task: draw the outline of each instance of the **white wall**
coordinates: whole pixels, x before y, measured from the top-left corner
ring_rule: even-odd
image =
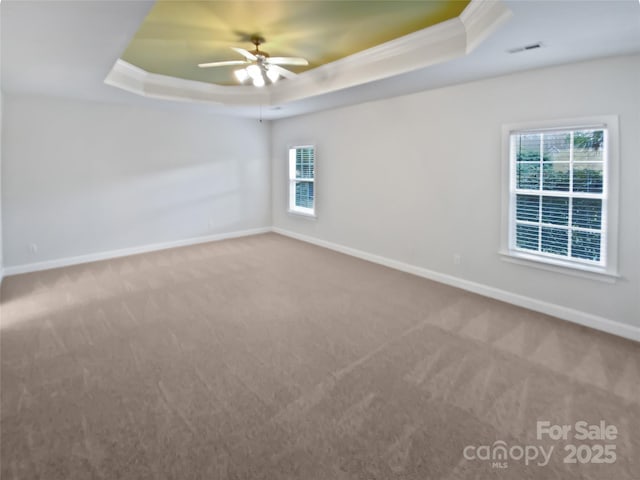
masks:
[[[2,214],[2,153],[3,149],[2,145],[3,131],[2,117],[3,111],[3,96],[1,82],[0,80],[0,285],[2,281],[4,274],[4,267],[3,244]],[[1,17],[1,10],[0,8],[0,19]],[[0,29],[2,23],[0,20]]]
[[[3,94],[0,89],[0,284],[2,281],[4,272],[3,271],[4,264],[3,247],[3,240],[2,217],[2,154],[3,146],[2,148],[3,130],[2,114],[3,112]]]
[[[273,223],[280,228],[524,296],[635,326],[640,328],[640,187],[640,134],[640,56],[601,60],[532,71],[274,122],[272,133]],[[503,262],[497,253],[500,245],[501,147],[501,124],[535,120],[576,117],[603,114],[619,114],[621,143],[620,233],[620,280],[614,285]],[[317,147],[317,221],[286,214],[286,171],[287,146],[311,143]],[[463,256],[461,265],[452,264],[455,252]]]
[[[2,206],[4,227],[5,267],[25,264],[261,227],[270,226],[270,181],[269,146],[270,126],[257,121],[209,115],[202,113],[65,100],[44,97],[4,95],[4,125]],[[33,244],[38,247],[35,255],[28,247]]]

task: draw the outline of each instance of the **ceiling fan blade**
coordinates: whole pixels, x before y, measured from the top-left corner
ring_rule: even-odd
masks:
[[[304,66],[309,65],[308,60],[300,57],[268,57],[266,62],[273,65],[289,65]]]
[[[281,67],[277,65],[270,64],[268,67],[269,70],[271,70],[275,71],[281,76],[289,79],[294,78],[298,75],[297,74],[291,71]]]
[[[256,61],[257,57],[246,49],[235,47],[231,47],[232,49],[233,50],[239,53],[245,57],[247,59],[251,61]]]
[[[242,60],[234,60],[232,61],[224,61],[218,62],[204,63],[198,64],[198,67],[203,68],[218,67],[222,66],[239,65],[244,65],[248,63],[250,63],[249,62]]]

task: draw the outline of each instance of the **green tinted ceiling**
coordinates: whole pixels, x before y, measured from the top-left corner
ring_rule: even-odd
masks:
[[[121,58],[149,72],[211,83],[235,85],[233,66],[202,69],[197,67],[198,63],[243,59],[239,54],[231,50],[231,46],[254,49],[248,38],[253,34],[261,34],[267,41],[261,48],[273,56],[299,56],[307,58],[311,64],[307,67],[286,67],[299,73],[458,16],[468,4],[469,0],[429,1],[406,0],[349,1],[333,0],[311,1],[307,0],[219,1],[159,0],[150,11]]]

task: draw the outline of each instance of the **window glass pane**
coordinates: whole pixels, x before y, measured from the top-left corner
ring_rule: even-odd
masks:
[[[296,177],[299,178],[310,178],[310,179],[314,177],[313,164],[307,162],[303,162],[296,170]]]
[[[569,132],[559,132],[557,133],[553,133],[545,134],[543,138],[543,161],[570,161],[570,141],[571,137]]]
[[[567,256],[568,250],[568,231],[564,229],[560,229],[548,227],[542,227],[541,251],[560,255]]]
[[[296,198],[295,205],[298,207],[308,208],[313,209],[314,188],[314,184],[311,182],[307,182],[301,181],[296,183],[295,188],[295,192]]]
[[[314,178],[314,157],[312,148],[299,148],[296,152],[296,178]]]
[[[600,252],[601,234],[599,233],[579,231],[572,231],[572,257],[576,258],[592,260],[593,261],[600,261]]]
[[[562,225],[568,225],[569,199],[565,197],[545,197],[542,198],[542,222],[546,223]]]
[[[540,152],[541,144],[540,146],[541,134],[532,134],[528,135],[518,135],[516,143],[516,161],[540,161]]]
[[[517,163],[517,188],[522,189],[529,189],[538,190],[540,183],[540,164],[521,163]]]
[[[511,213],[511,230],[516,248],[599,263],[604,255],[600,253],[602,238],[607,226],[603,223],[605,163],[607,159],[605,129],[601,128],[570,129],[533,131],[512,134],[510,158],[515,162],[515,189]],[[584,192],[589,198],[580,198]]]
[[[604,132],[601,130],[588,130],[584,131],[576,131],[574,134],[574,161],[603,161],[602,151],[604,136]]]
[[[572,225],[578,227],[593,229],[601,229],[602,200],[598,199],[591,199],[577,198],[573,200],[572,217]]]
[[[578,192],[602,193],[603,189],[603,163],[581,163],[575,162],[573,169],[573,191]]]
[[[516,243],[517,247],[530,250],[538,251],[539,228],[540,227],[536,226],[517,224],[516,227]]]
[[[569,191],[570,183],[570,168],[569,163],[545,163],[543,169],[543,190],[554,191]]]
[[[540,197],[532,195],[516,195],[516,216],[518,220],[522,220],[536,222],[539,220],[539,199]]]

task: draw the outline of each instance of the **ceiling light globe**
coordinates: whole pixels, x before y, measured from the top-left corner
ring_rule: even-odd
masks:
[[[280,76],[278,72],[270,69],[270,70],[267,71],[267,76],[272,83],[276,83],[278,80]]]
[[[235,76],[239,82],[244,83],[249,77],[250,76],[246,69],[239,69],[234,71]]]
[[[254,80],[258,78],[262,78],[262,76],[260,68],[256,65],[250,65],[246,70],[247,72]]]
[[[262,79],[262,76],[257,77],[253,78],[253,85],[256,87],[262,87],[265,85],[265,81],[263,77]]]

